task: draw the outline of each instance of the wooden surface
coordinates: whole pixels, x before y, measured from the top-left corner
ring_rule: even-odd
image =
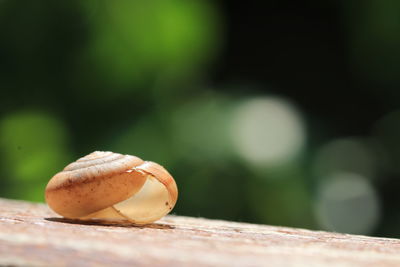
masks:
[[[400,266],[400,240],[311,231],[300,229],[249,224],[176,216],[168,216],[155,224],[139,227],[128,224],[118,224],[80,223],[76,221],[62,219],[49,210],[46,205],[4,199],[0,199],[0,265],[23,266],[29,265],[38,266],[210,266]]]

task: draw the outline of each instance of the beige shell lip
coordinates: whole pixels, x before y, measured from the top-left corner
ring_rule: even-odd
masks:
[[[172,176],[165,168],[158,164],[154,162],[149,161],[145,161],[144,163],[138,166],[133,168],[134,169],[138,171],[141,171],[148,174],[153,176],[154,177],[162,183],[168,188],[171,188],[170,192],[171,196],[174,200],[175,204],[176,203],[178,196],[178,189],[176,184],[175,181]]]
[[[49,182],[46,188],[45,195],[48,205],[57,213],[67,218],[76,219],[93,219],[128,220],[137,224],[147,224],[159,219],[171,211],[175,205],[178,197],[178,191],[175,181],[168,171],[155,162],[144,161],[137,157],[109,152],[95,152],[68,165],[83,167],[79,168],[72,167],[73,171],[65,170],[55,175]],[[119,159],[116,161],[110,161],[105,158],[111,156]],[[91,161],[97,164],[91,165]]]

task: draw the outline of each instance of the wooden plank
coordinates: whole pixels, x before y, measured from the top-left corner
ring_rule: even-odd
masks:
[[[400,240],[341,234],[280,227],[176,216],[168,216],[154,224],[138,227],[131,224],[117,224],[81,223],[77,221],[62,219],[48,209],[47,205],[12,200],[0,199],[0,265],[63,266],[208,266],[400,266]]]

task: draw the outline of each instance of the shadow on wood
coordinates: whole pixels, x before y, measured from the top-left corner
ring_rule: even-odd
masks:
[[[154,223],[143,225],[139,225],[132,223],[128,221],[124,221],[118,220],[120,221],[104,220],[96,219],[86,220],[72,219],[56,217],[52,217],[48,218],[44,218],[44,219],[49,221],[56,222],[74,224],[92,225],[95,226],[103,226],[124,227],[146,228],[157,229],[171,229],[175,228],[171,225],[162,224],[158,223]]]

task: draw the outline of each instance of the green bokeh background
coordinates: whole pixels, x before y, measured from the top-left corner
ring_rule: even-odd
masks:
[[[394,0],[372,1],[297,1],[295,5],[287,1],[268,1],[263,7],[252,3],[244,7],[230,2],[162,0],[17,1],[0,1],[0,197],[42,202],[45,185],[52,176],[70,162],[95,150],[106,150],[134,155],[163,164],[174,176],[180,189],[179,202],[174,210],[175,214],[347,232],[345,228],[330,228],[319,221],[317,209],[321,180],[333,172],[346,171],[365,176],[376,194],[379,205],[376,224],[364,234],[400,237],[399,183],[400,137],[400,3]],[[283,99],[298,117],[306,136],[298,153],[279,164],[252,164],[239,151],[233,137],[238,128],[232,127],[237,111],[246,100],[259,99]],[[335,151],[326,156],[323,147],[333,141],[348,138],[353,141],[341,143]]]

